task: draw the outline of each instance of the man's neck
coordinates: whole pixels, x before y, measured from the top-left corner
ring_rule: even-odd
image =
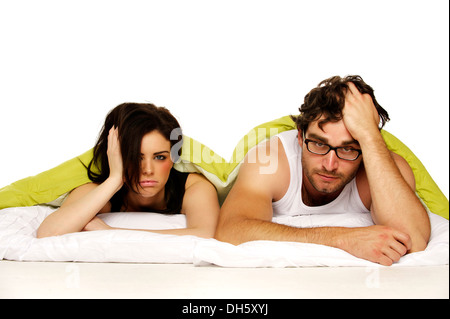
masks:
[[[334,200],[339,196],[342,191],[342,189],[336,192],[328,194],[326,193],[320,192],[314,189],[314,188],[311,184],[309,188],[306,184],[304,180],[302,183],[302,200],[304,204],[311,207],[320,206],[326,205]]]

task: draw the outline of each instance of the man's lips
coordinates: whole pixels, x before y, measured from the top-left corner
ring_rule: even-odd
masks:
[[[157,185],[158,183],[157,181],[153,180],[142,180],[144,181],[140,181],[140,186],[143,187],[152,187]]]
[[[318,173],[317,175],[323,180],[326,181],[330,182],[335,180],[338,179],[338,176],[332,175],[326,175]]]

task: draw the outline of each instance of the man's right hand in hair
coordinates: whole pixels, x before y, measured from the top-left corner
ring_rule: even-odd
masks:
[[[346,94],[345,103],[343,110],[343,120],[346,127],[355,140],[361,142],[368,134],[372,134],[379,131],[378,127],[380,118],[372,99],[369,94],[361,94],[353,83],[349,81],[348,86],[349,88]]]

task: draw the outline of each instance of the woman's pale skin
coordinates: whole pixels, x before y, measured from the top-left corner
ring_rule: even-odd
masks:
[[[37,232],[38,238],[60,235],[73,232],[114,229],[100,219],[96,214],[111,212],[110,198],[123,186],[123,165],[118,136],[118,131],[115,127],[109,131],[107,155],[110,168],[110,175],[102,184],[89,183],[74,189],[60,208],[48,216],[42,223]],[[171,143],[157,131],[152,131],[144,136],[141,143],[141,163],[140,182],[135,188],[139,193],[129,191],[127,195],[128,204],[127,211],[136,212],[152,209],[157,210],[162,210],[166,208],[165,197],[165,186],[173,165],[170,155]],[[217,222],[220,209],[215,187],[204,177],[198,174],[189,174],[186,182],[181,211],[186,217],[186,228],[161,230],[139,229],[145,231],[164,234],[191,235],[207,238],[213,237]]]

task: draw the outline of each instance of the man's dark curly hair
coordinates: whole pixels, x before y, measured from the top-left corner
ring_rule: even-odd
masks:
[[[336,122],[343,119],[342,111],[345,104],[345,95],[348,89],[348,83],[351,81],[362,94],[366,93],[370,95],[379,114],[381,123],[379,127],[380,129],[384,126],[386,122],[390,120],[387,111],[380,106],[376,100],[372,87],[365,83],[361,77],[357,75],[350,75],[343,78],[336,76],[332,77],[320,82],[318,86],[310,91],[304,98],[304,102],[299,109],[300,115],[290,117],[295,121],[299,131],[306,132],[310,123],[317,120],[323,115],[326,117],[318,123],[320,128],[327,122]]]

